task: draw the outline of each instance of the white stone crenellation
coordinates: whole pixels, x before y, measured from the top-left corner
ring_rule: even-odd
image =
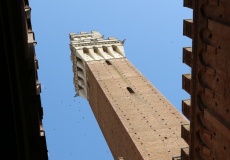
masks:
[[[94,61],[107,60],[117,58],[121,58],[125,57],[125,54],[123,45],[123,41],[121,41],[114,37],[109,37],[108,39],[104,39],[104,36],[102,35],[97,31],[93,31],[90,33],[85,32],[81,32],[78,34],[74,33],[70,33],[69,36],[70,38],[71,60],[73,63],[73,68],[74,76],[73,80],[74,82],[76,95],[78,95],[84,98],[87,98],[87,81],[85,63],[90,61]]]

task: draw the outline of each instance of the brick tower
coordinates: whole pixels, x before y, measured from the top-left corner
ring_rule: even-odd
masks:
[[[128,160],[165,160],[178,159],[175,157],[180,156],[181,148],[188,146],[181,137],[181,125],[189,122],[176,109],[139,71],[126,59],[122,41],[120,41],[114,37],[110,37],[106,40],[97,30],[90,33],[82,32],[80,34],[70,33],[70,37],[71,59],[73,63],[74,83],[77,95],[87,99],[103,134],[113,155],[115,160],[121,159]]]
[[[190,121],[190,126],[188,125],[182,127],[182,136],[189,145],[189,149],[182,150],[182,160],[225,160],[230,159],[230,1],[228,0],[184,0],[184,6],[193,9],[193,19],[184,20],[184,35],[192,39],[192,47],[184,48],[183,59],[184,63],[190,66],[192,71],[191,74],[187,74],[183,75],[183,87],[191,96],[191,103],[190,100],[183,101],[182,109],[183,113]]]

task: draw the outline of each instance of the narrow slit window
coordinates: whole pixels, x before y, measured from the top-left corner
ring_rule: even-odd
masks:
[[[89,91],[90,88],[90,85],[87,81],[87,85]]]
[[[127,89],[129,92],[130,93],[135,93],[131,87],[127,87]]]
[[[110,61],[108,60],[104,61],[108,64],[106,65],[112,65]]]

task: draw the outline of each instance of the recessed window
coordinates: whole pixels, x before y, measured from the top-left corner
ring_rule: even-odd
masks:
[[[83,60],[78,57],[76,57],[77,61],[81,61]]]
[[[109,60],[105,60],[105,61],[107,64],[108,65],[112,65],[110,61]]]
[[[90,84],[87,82],[88,89],[90,89]]]
[[[89,53],[89,49],[87,48],[83,48],[83,52],[85,53]]]
[[[117,51],[117,46],[113,45],[112,44],[113,51]]]
[[[103,46],[102,47],[104,52],[108,53],[108,51],[107,47]]]
[[[94,52],[97,53],[98,53],[98,48],[97,47],[93,47]]]
[[[82,88],[79,84],[78,87],[79,90],[83,89],[83,86]]]
[[[129,92],[130,93],[135,93],[131,87],[127,87],[127,89]]]

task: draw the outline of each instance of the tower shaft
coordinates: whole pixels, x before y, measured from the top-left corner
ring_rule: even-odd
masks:
[[[181,124],[187,123],[187,121],[153,85],[124,57],[97,60],[83,61],[85,67],[84,72],[86,76],[87,93],[86,97],[91,107],[97,121],[115,159],[121,157],[125,160],[153,160],[171,160],[173,156],[180,155],[181,148],[188,146],[181,137]],[[76,51],[71,54],[77,55]]]

